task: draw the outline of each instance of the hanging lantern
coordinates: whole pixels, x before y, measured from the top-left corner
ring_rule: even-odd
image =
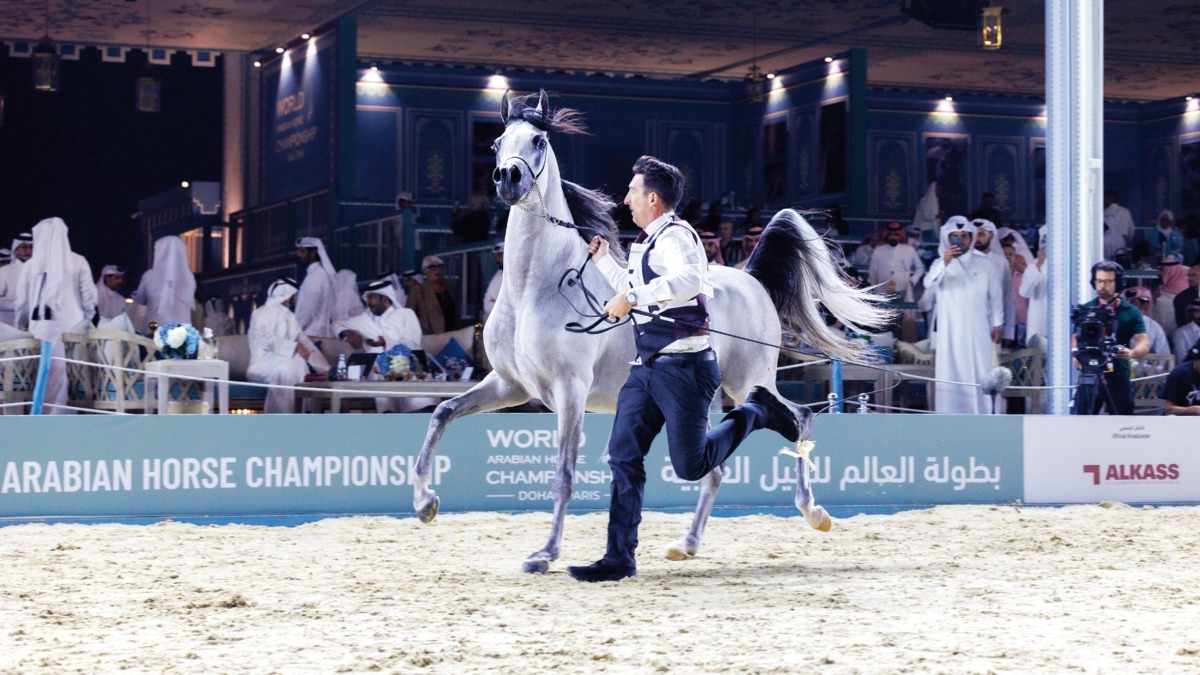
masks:
[[[141,75],[135,79],[135,107],[138,112],[153,113],[161,113],[162,97],[162,80],[156,76],[151,68],[147,66]]]
[[[755,62],[751,67],[744,79],[746,96],[753,102],[758,103],[764,101],[764,95],[765,77]]]
[[[36,46],[32,53],[34,88],[39,91],[56,92],[59,88],[61,58],[55,45],[47,33]]]
[[[979,19],[979,31],[980,41],[978,46],[985,50],[997,50],[1001,48],[1002,38],[1002,20],[1001,16],[1003,11],[1001,7],[986,6],[981,8]]]

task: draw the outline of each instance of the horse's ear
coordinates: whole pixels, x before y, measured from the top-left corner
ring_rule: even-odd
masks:
[[[510,97],[509,92],[507,89],[502,96],[500,113],[503,124],[507,125],[510,113]]]
[[[547,95],[544,89],[540,89],[538,103],[536,108],[539,114],[544,118],[547,112]]]

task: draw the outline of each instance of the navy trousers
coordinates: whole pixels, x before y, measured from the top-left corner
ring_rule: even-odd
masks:
[[[690,356],[661,356],[644,365],[633,365],[629,378],[619,393],[615,420],[608,446],[609,462],[613,474],[606,561],[624,566],[634,567],[646,477],[644,461],[654,439],[665,425],[668,437],[669,455],[676,475],[685,480],[698,480],[723,463],[750,432],[764,425],[767,413],[753,405],[743,405],[733,410],[712,431],[708,430],[709,407],[721,379],[718,361],[697,359]]]

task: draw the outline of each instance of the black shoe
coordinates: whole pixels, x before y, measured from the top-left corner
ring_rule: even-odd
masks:
[[[755,386],[751,390],[745,402],[759,406],[766,412],[765,427],[777,432],[790,442],[795,442],[799,440],[800,432],[799,423],[796,415],[791,409],[768,390],[761,386]]]
[[[625,578],[636,576],[636,570],[634,566],[615,564],[602,559],[590,565],[584,566],[570,566],[566,568],[569,575],[579,581],[587,582],[618,581]]]

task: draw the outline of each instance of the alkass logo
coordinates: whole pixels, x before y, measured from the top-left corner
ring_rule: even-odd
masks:
[[[1128,482],[1139,481],[1143,482],[1174,481],[1179,479],[1179,464],[1120,464],[1118,465],[1083,465],[1083,472],[1092,475],[1093,485],[1100,485],[1103,477],[1103,482]]]

